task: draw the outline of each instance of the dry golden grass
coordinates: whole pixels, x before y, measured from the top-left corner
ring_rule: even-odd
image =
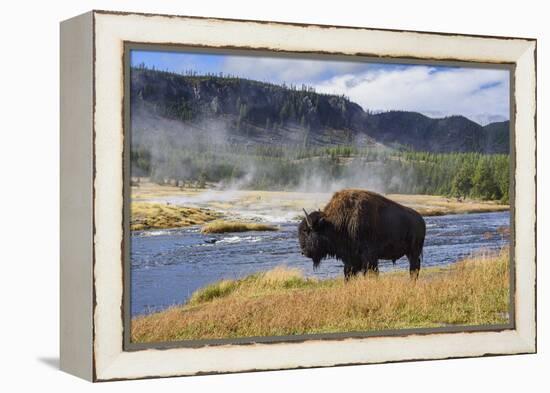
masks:
[[[451,214],[479,213],[505,211],[510,209],[508,205],[492,201],[483,201],[468,199],[460,201],[458,199],[441,196],[427,195],[413,195],[391,194],[386,196],[395,201],[410,207],[418,211],[422,216],[431,216]]]
[[[220,210],[245,209],[251,205],[257,207],[261,205],[266,207],[300,212],[303,207],[309,210],[323,207],[331,199],[332,193],[313,193],[289,191],[274,191],[241,190],[233,192],[235,200],[228,202],[216,202],[215,197],[208,203],[209,207]],[[390,194],[387,197],[397,202],[413,208],[424,216],[436,215],[470,213],[492,212],[508,210],[510,206],[492,201],[483,201],[468,199],[460,201],[455,198],[431,195],[420,195]],[[218,193],[222,195],[224,191],[211,189],[207,190],[188,188],[183,188],[167,185],[158,185],[147,182],[142,182],[139,187],[132,187],[132,199],[138,201],[145,201],[149,199],[164,197],[197,197],[207,191],[214,196]]]
[[[179,340],[291,335],[322,333],[362,331],[455,325],[478,325],[504,323],[508,321],[509,290],[508,253],[505,249],[499,254],[480,256],[459,262],[448,268],[424,269],[416,282],[410,280],[407,273],[383,273],[378,277],[358,277],[346,283],[341,279],[318,280],[304,277],[299,270],[279,267],[267,272],[254,274],[239,280],[226,280],[212,284],[195,292],[187,304],[149,315],[132,319],[132,342],[157,342]]]
[[[132,201],[146,201],[151,199],[169,197],[185,197],[190,198],[199,197],[207,191],[211,196],[210,200],[204,203],[209,208],[222,211],[247,210],[252,206],[256,209],[268,211],[282,211],[295,212],[299,215],[304,207],[309,211],[321,208],[330,200],[332,193],[313,193],[294,191],[271,191],[245,190],[231,191],[235,197],[232,201],[216,200],[216,194],[223,195],[223,190],[185,188],[168,185],[159,185],[144,181],[137,186],[132,187]],[[502,204],[492,201],[483,201],[468,199],[460,201],[455,198],[431,195],[418,195],[388,194],[387,197],[397,202],[413,208],[423,215],[428,216],[451,214],[493,212],[509,210],[509,205]]]
[[[131,230],[159,229],[183,227],[193,225],[198,225],[218,218],[221,214],[207,209],[184,207],[157,203],[141,202],[132,202],[131,207]]]
[[[201,232],[205,234],[212,233],[242,232],[251,231],[277,231],[278,227],[270,225],[258,223],[243,222],[231,221],[217,220],[206,224],[202,227]]]
[[[184,188],[166,184],[167,185],[161,185],[147,181],[143,181],[136,185],[132,185],[131,190],[131,197],[133,201],[145,201],[151,199],[157,199],[162,197],[181,196],[190,196],[197,195],[205,191],[204,189]]]

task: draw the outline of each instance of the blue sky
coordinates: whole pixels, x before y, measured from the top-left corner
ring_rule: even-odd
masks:
[[[441,117],[451,115],[462,115],[482,124],[494,121],[508,120],[509,116],[509,71],[505,70],[493,69],[374,63],[280,57],[246,56],[177,52],[132,50],[130,63],[134,66],[144,63],[148,67],[176,72],[194,70],[200,74],[221,72],[272,83],[305,84],[315,87],[318,92],[344,94],[365,109],[376,111],[391,110],[405,110],[421,112],[431,117]]]

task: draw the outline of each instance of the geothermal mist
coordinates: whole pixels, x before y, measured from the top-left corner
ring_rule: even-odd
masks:
[[[363,157],[333,157],[326,155],[319,157],[300,158],[297,153],[311,148],[301,149],[295,145],[286,145],[279,143],[267,145],[259,145],[237,131],[228,121],[216,120],[204,120],[193,122],[184,122],[167,119],[144,110],[139,110],[132,115],[132,126],[131,143],[133,152],[146,151],[150,156],[150,169],[153,177],[167,181],[174,180],[189,182],[195,181],[202,174],[207,178],[212,178],[214,173],[221,172],[218,179],[208,181],[211,186],[213,182],[216,188],[226,190],[259,189],[310,192],[332,192],[345,188],[364,188],[380,192],[386,192],[402,183],[402,179],[407,173],[388,173],[386,166],[382,160]],[[277,149],[277,157],[257,155],[256,149],[260,147]],[[364,135],[359,134],[349,146],[364,147]],[[143,171],[132,162],[132,176],[143,176]],[[275,183],[284,175],[289,176],[290,181],[280,184]],[[324,145],[320,150],[339,145]]]

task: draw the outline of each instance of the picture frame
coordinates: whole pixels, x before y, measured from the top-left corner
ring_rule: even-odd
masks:
[[[315,367],[529,353],[536,351],[536,39],[497,37],[330,26],[98,11],[92,11],[61,23],[61,236],[60,339],[61,369],[90,381],[100,381]],[[135,345],[129,341],[128,202],[128,110],[125,103],[128,93],[128,49],[151,46],[210,50],[243,51],[301,56],[333,56],[391,61],[479,64],[499,66],[510,70],[513,101],[510,119],[511,127],[511,296],[513,306],[510,324],[486,328],[434,330],[417,329],[361,334],[345,334],[277,339],[223,340],[209,344],[176,342],[166,345]]]

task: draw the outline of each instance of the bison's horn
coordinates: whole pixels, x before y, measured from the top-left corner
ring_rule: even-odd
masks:
[[[305,214],[305,219],[307,224],[310,229],[312,228],[311,222],[309,220],[309,216],[306,210],[305,209],[304,207],[303,210]]]

